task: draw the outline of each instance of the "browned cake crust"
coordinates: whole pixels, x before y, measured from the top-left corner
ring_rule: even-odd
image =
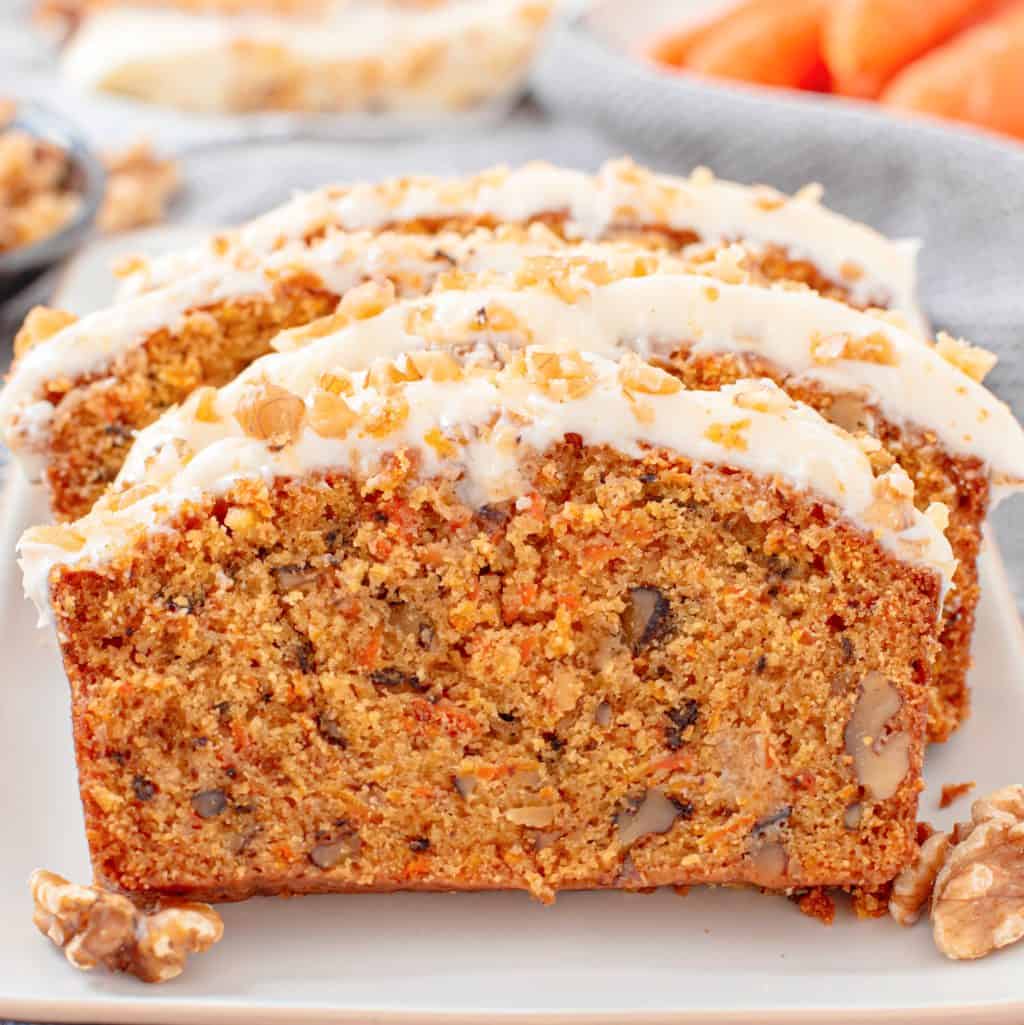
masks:
[[[819,502],[749,475],[652,453],[640,462],[570,439],[526,469],[535,489],[530,501],[469,509],[448,483],[415,481],[405,458],[361,488],[342,476],[238,485],[227,497],[183,509],[172,531],[151,533],[104,568],[54,571],[52,597],[73,697],[74,733],[90,851],[97,878],[132,894],[240,899],[252,894],[362,890],[523,888],[546,901],[567,887],[642,887],[673,883],[751,883],[775,889],[833,884],[876,887],[898,872],[912,852],[938,589],[936,576],[898,561]]]

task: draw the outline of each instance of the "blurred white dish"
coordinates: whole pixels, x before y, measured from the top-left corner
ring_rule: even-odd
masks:
[[[267,13],[226,15],[191,9],[175,0],[147,7],[125,0],[71,21],[73,30],[61,54],[61,72],[68,84],[82,95],[110,96],[127,105],[142,105],[154,113],[176,111],[199,121],[228,121],[235,134],[311,131],[372,137],[426,134],[474,123],[505,113],[519,95],[555,0],[446,0],[426,6],[388,0],[325,0],[315,17]]]

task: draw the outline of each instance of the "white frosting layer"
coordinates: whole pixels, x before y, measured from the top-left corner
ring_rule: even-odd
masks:
[[[445,232],[435,236],[414,236],[391,233],[332,233],[310,246],[295,241],[261,257],[235,253],[235,259],[178,275],[157,290],[143,290],[129,299],[89,315],[33,346],[17,363],[0,397],[0,417],[7,443],[34,478],[41,468],[33,457],[44,450],[54,407],[41,397],[47,383],[62,378],[73,380],[100,372],[120,356],[143,343],[158,329],[178,330],[185,313],[227,300],[272,296],[275,283],[290,275],[309,274],[338,297],[365,280],[393,280],[402,294],[421,294],[429,289],[438,275],[454,265],[466,270],[513,273],[535,256],[570,248],[541,225],[535,225],[512,240],[501,233],[479,230],[466,235]],[[632,262],[637,252],[627,245],[596,243],[582,245],[576,251],[581,258],[602,260],[614,266]],[[684,266],[678,260],[662,257],[665,267]]]
[[[979,457],[1001,481],[1024,484],[1024,432],[1006,405],[917,337],[882,320],[806,291],[730,284],[704,276],[658,272],[645,277],[625,278],[606,285],[590,285],[582,275],[572,278],[579,291],[576,302],[568,302],[546,290],[495,285],[477,290],[450,290],[396,304],[379,315],[308,343],[300,350],[262,358],[240,375],[239,386],[268,373],[292,390],[303,394],[332,366],[364,368],[371,360],[422,347],[498,341],[521,347],[531,341],[559,350],[582,350],[613,358],[632,351],[646,358],[667,356],[684,341],[696,352],[748,353],[762,357],[800,381],[817,382],[829,390],[860,393],[892,422],[930,430],[950,452]],[[141,433],[125,468],[126,479],[135,479],[141,459],[169,437],[191,439],[195,427],[188,412],[172,411]],[[481,309],[512,312],[517,326],[499,331],[474,323]],[[861,345],[887,347],[891,364],[841,356],[859,351]],[[427,331],[409,312],[430,307]],[[295,344],[287,331],[276,343],[279,348]]]
[[[765,187],[746,187],[697,172],[688,179],[651,174],[627,161],[608,162],[595,176],[536,162],[514,170],[494,170],[469,179],[405,179],[374,185],[328,188],[298,196],[289,203],[227,236],[237,247],[265,252],[285,240],[303,238],[328,224],[348,230],[372,229],[421,218],[488,217],[504,222],[524,221],[549,212],[567,213],[569,231],[578,237],[596,239],[617,226],[663,226],[680,231],[693,230],[707,243],[742,239],[750,244],[783,246],[792,258],[810,260],[828,277],[849,287],[855,303],[888,306],[905,314],[917,331],[925,328],[916,297],[916,241],[891,241],[874,230],[822,207],[818,190],[807,189],[790,198]],[[149,287],[176,278],[186,267],[200,268],[219,258],[212,244],[153,261],[145,278]]]
[[[877,480],[865,454],[851,436],[829,424],[810,408],[793,402],[771,382],[741,382],[717,392],[679,391],[656,394],[637,390],[629,372],[652,373],[676,389],[679,383],[650,368],[584,354],[581,361],[589,380],[587,390],[567,395],[539,386],[536,377],[510,366],[498,372],[471,372],[450,380],[427,376],[403,383],[399,393],[409,412],[384,435],[367,427],[367,419],[396,393],[378,388],[371,374],[357,374],[345,402],[358,419],[345,436],[321,437],[309,423],[317,387],[294,389],[312,374],[312,348],[262,360],[258,377],[305,397],[306,418],[289,443],[252,437],[234,415],[254,392],[254,374],[221,390],[200,421],[193,418],[200,396],[193,396],[177,420],[190,419],[188,443],[194,455],[183,460],[181,445],[170,445],[144,470],[134,457],[124,475],[136,472],[156,489],[127,505],[103,502],[71,528],[36,528],[23,538],[19,546],[27,593],[45,614],[50,573],[55,565],[101,565],[144,533],[160,528],[182,503],[225,492],[241,479],[292,476],[336,468],[364,478],[374,474],[387,454],[406,448],[419,452],[421,477],[444,475],[455,480],[464,499],[471,504],[515,498],[530,490],[519,470],[525,455],[546,450],[572,432],[589,445],[605,445],[638,459],[648,446],[679,454],[693,461],[748,470],[769,479],[777,478],[821,498],[903,560],[933,569],[947,587],[955,561],[939,526],[912,507],[913,485],[898,466]],[[526,366],[550,359],[549,351],[527,350]],[[878,514],[880,501],[900,515]],[[436,445],[438,433],[449,443]]]
[[[258,83],[267,60],[279,60],[284,74],[294,65],[309,73],[321,68],[323,84],[305,90],[313,106],[337,109],[336,93],[346,109],[359,109],[358,98],[363,92],[369,100],[381,86],[412,96],[459,81],[464,70],[480,75],[479,53],[491,53],[497,81],[480,83],[485,94],[508,87],[506,62],[523,63],[539,29],[546,0],[452,0],[422,9],[395,3],[350,3],[338,1],[318,15],[305,18],[255,13],[233,15],[123,4],[95,12],[81,25],[63,54],[62,69],[69,81],[83,90],[117,88],[119,76],[139,68],[193,68],[206,80],[202,83],[149,82],[148,87],[170,96],[189,96],[189,105],[201,109],[231,109],[232,94],[245,84],[246,58],[254,62],[253,82]],[[360,67],[370,59],[380,71],[376,77],[359,74]],[[246,54],[244,47],[262,47],[260,54]]]

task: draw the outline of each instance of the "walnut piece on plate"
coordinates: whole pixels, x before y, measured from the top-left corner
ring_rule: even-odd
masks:
[[[99,887],[74,884],[54,873],[38,869],[31,876],[30,887],[35,907],[33,920],[38,929],[64,951],[68,961],[77,968],[88,971],[101,966],[111,971],[129,973],[146,982],[164,982],[182,974],[188,954],[204,952],[223,936],[223,924],[218,914],[207,904],[183,903],[148,912],[139,909],[126,897]]]
[[[920,846],[913,862],[898,875],[893,883],[888,905],[891,916],[901,925],[908,926],[915,924],[926,907],[931,896],[936,878],[946,859],[950,846],[949,834],[938,832],[928,837]]]
[[[932,898],[933,935],[938,949],[952,959],[975,959],[1024,938],[1024,785],[1007,786],[973,803],[971,823],[957,824],[949,854],[936,877]]]

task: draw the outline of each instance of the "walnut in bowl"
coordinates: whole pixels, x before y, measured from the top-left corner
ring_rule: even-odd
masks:
[[[22,289],[36,276],[68,255],[83,239],[93,225],[103,197],[106,176],[102,163],[63,118],[38,104],[0,105],[0,303]]]

